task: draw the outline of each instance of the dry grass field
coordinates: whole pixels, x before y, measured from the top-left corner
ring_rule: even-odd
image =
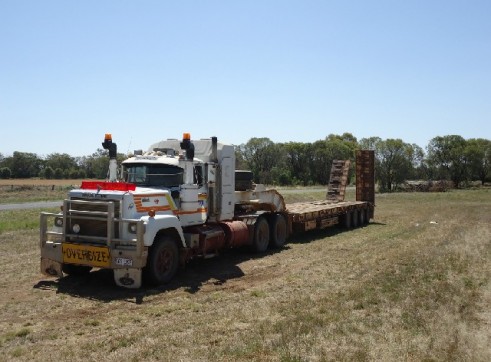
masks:
[[[293,237],[284,249],[259,257],[246,251],[229,251],[214,259],[192,261],[168,287],[135,291],[116,288],[109,271],[95,271],[84,277],[67,277],[60,280],[44,277],[39,272],[37,211],[18,211],[0,212],[0,263],[3,272],[0,284],[0,361],[60,360],[87,361],[429,361],[490,361],[491,354],[491,189],[442,192],[378,195],[375,219],[368,226],[348,231],[333,229]],[[324,197],[324,193],[299,195],[288,195],[288,199]]]
[[[81,184],[81,180],[71,179],[73,180],[54,180],[36,179],[0,179],[0,204],[40,201],[61,200],[66,197],[68,190]]]

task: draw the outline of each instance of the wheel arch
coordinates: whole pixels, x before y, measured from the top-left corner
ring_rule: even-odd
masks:
[[[147,216],[142,218],[145,224],[144,245],[148,247],[152,246],[157,237],[163,235],[167,235],[171,236],[175,239],[178,244],[178,247],[185,247],[185,241],[183,232],[182,227],[178,218],[172,215],[156,215],[155,217],[151,217]]]

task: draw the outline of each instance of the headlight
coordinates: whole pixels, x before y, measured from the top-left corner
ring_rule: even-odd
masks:
[[[73,232],[76,234],[78,234],[80,231],[80,225],[78,224],[74,224],[72,227]]]
[[[61,217],[56,217],[54,221],[54,225],[57,227],[62,227],[63,225],[63,218]]]
[[[135,234],[136,234],[137,230],[137,223],[129,223],[128,226],[128,232]]]

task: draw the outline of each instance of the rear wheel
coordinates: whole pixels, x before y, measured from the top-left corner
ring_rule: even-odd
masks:
[[[357,228],[358,226],[358,210],[353,210],[352,213],[352,225],[350,225],[354,228]]]
[[[254,226],[254,231],[253,248],[255,252],[263,252],[267,250],[269,244],[270,236],[270,230],[269,225],[265,217],[259,217],[256,222]]]
[[[179,253],[177,245],[173,238],[168,236],[164,236],[157,239],[152,246],[149,251],[146,267],[144,269],[145,278],[150,284],[157,285],[168,283],[175,275],[177,271],[179,263]]]
[[[279,248],[283,247],[286,241],[287,237],[287,224],[286,220],[284,216],[280,214],[273,214],[270,220],[270,230],[271,228],[270,243],[271,247],[275,248]]]
[[[69,264],[64,264],[63,263],[62,268],[63,273],[70,275],[79,276],[87,274],[92,270],[92,267],[88,266]]]
[[[351,228],[351,225],[352,215],[350,211],[349,211],[344,215],[343,226],[346,230],[347,229]]]
[[[359,210],[359,225],[361,226],[365,225],[366,209],[363,209]]]

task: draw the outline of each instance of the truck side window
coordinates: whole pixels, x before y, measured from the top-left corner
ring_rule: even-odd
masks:
[[[194,183],[200,185],[204,184],[203,183],[203,168],[201,164],[199,165],[195,165],[194,168]]]

